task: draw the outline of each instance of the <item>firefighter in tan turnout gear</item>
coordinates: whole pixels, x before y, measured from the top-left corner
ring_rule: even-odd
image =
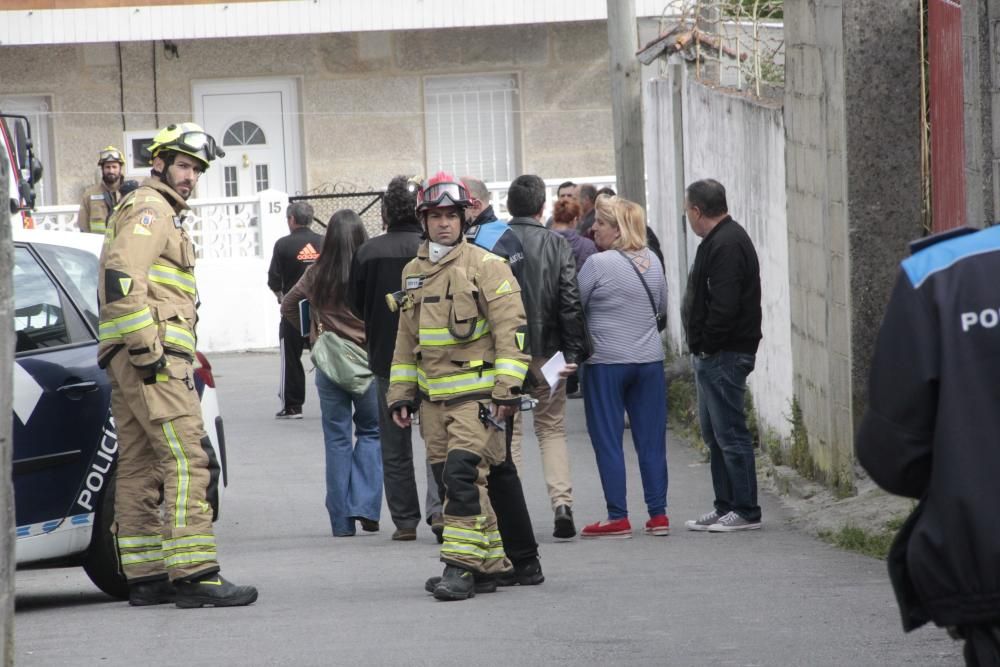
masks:
[[[124,160],[121,151],[110,145],[100,151],[98,165],[101,170],[102,180],[85,191],[80,205],[77,222],[81,232],[105,234],[108,217],[121,198],[120,191],[123,181]]]
[[[196,350],[197,292],[194,274],[194,248],[181,223],[187,208],[186,201],[211,160],[223,154],[209,135],[193,122],[167,126],[156,135],[150,146],[153,171],[138,189],[126,195],[108,223],[99,276],[100,314],[99,364],[108,371],[112,386],[112,410],[120,446],[115,503],[116,535],[122,568],[129,582],[131,605],[147,605],[175,601],[178,607],[239,606],[256,601],[256,588],[235,585],[219,576],[211,502],[217,499],[218,465],[212,445],[205,433],[192,368]],[[162,488],[163,512],[159,506]]]
[[[419,189],[416,208],[429,238],[420,247],[416,258],[404,267],[402,292],[392,295],[401,311],[387,398],[395,422],[403,429],[410,425],[413,412],[419,408],[421,432],[431,466],[442,466],[445,491],[443,543],[440,554],[446,568],[432,592],[441,600],[464,600],[475,595],[475,582],[486,583],[496,575],[510,569],[485,486],[490,465],[499,464],[507,454],[502,426],[520,405],[520,393],[530,358],[521,350],[525,331],[525,316],[518,285],[505,260],[465,241],[463,232],[464,208],[472,205],[465,187],[453,176],[441,172]]]

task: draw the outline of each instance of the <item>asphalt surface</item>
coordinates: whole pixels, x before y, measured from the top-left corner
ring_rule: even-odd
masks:
[[[319,410],[311,375],[304,420],[276,422],[277,354],[214,355],[213,359],[226,426],[231,477],[217,531],[223,574],[238,583],[252,583],[260,589],[259,602],[247,608],[180,610],[170,605],[137,609],[105,597],[78,568],[18,571],[15,657],[17,665],[585,665],[961,665],[960,648],[940,629],[928,627],[904,637],[883,562],[839,550],[794,529],[775,497],[762,497],[765,529],[751,533],[715,534],[685,532],[683,522],[711,508],[709,469],[689,447],[669,435],[669,511],[674,533],[666,538],[639,533],[646,518],[634,455],[626,438],[634,539],[556,542],[535,439],[527,428],[523,478],[547,580],[542,586],[510,588],[462,602],[438,602],[423,591],[423,580],[442,571],[432,533],[422,525],[416,542],[391,542],[392,525],[384,506],[381,533],[333,539],[324,507],[324,466]],[[578,527],[603,517],[604,503],[579,400],[570,400],[567,417]],[[423,486],[422,446],[417,442],[418,482]]]

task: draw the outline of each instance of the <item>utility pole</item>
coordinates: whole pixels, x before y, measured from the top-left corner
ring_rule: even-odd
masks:
[[[635,54],[638,49],[638,39],[634,0],[607,0],[608,28],[610,51],[610,70],[615,152],[615,163],[618,191],[620,195],[639,204],[645,209],[646,198],[642,127],[642,110],[640,66]]]
[[[12,334],[14,318],[12,303],[13,249],[9,208],[6,193],[0,209],[0,322],[5,323],[0,329],[0,652],[0,664],[7,666],[14,664],[15,540],[14,536],[15,520],[12,481],[12,407],[14,351]],[[6,156],[0,157],[0,183],[7,184],[10,168]]]

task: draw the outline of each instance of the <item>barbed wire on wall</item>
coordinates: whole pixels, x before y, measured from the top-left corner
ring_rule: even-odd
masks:
[[[694,65],[694,75],[700,80],[711,85],[733,88],[760,96],[773,96],[783,89],[784,71],[783,0],[677,0],[666,5],[660,18],[660,35],[641,49],[637,55],[644,64],[649,64],[658,58],[664,66],[668,55],[677,54]]]

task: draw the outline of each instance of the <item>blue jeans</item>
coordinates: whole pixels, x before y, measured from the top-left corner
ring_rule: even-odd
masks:
[[[636,450],[647,509],[650,517],[666,514],[667,474],[666,441],[666,387],[662,362],[639,364],[587,364],[583,389],[587,426],[596,458],[608,512],[608,518],[614,520],[628,517],[626,494],[626,473],[623,446],[624,416],[627,411],[630,419],[633,443]]]
[[[316,383],[320,404],[326,456],[326,504],[334,536],[349,536],[355,534],[355,518],[365,518],[378,521],[380,516],[383,478],[378,426],[377,386],[374,381],[363,396],[355,397],[342,389],[316,368]],[[352,446],[352,416],[356,442]]]
[[[706,358],[693,357],[698,396],[699,419],[702,436],[709,450],[716,511],[721,514],[733,511],[748,521],[760,521],[761,510],[758,504],[755,458],[751,436],[746,424],[744,401],[747,377],[755,365],[755,354],[721,351]]]

